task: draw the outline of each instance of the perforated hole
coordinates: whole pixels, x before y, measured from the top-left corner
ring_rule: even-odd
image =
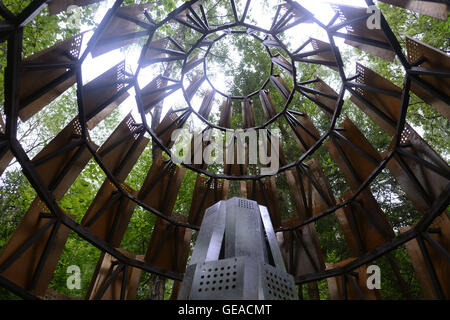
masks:
[[[239,199],[239,207],[242,208],[250,209],[254,209],[254,207],[253,203],[244,199]]]
[[[416,61],[424,55],[420,49],[420,45],[418,43],[407,38],[406,40],[406,44],[408,56],[409,61],[412,63]]]
[[[401,135],[400,142],[401,144],[405,144],[405,143],[409,142],[412,134],[412,132],[408,126],[405,126],[404,130],[403,130]]]
[[[365,84],[365,69],[362,65],[358,64],[356,70],[359,75],[357,79],[356,78],[356,82],[361,84]],[[364,90],[361,88],[355,88],[355,91],[362,96],[366,95],[365,94],[365,90]]]
[[[268,290],[267,289],[268,295],[267,299],[272,299],[291,300],[296,298],[295,286],[292,281],[282,274],[270,271],[266,269],[264,275],[266,283]]]
[[[237,272],[224,272],[227,270],[234,270],[237,268],[235,264],[224,266],[220,266],[213,268],[203,268],[198,285],[197,292],[206,292],[209,290],[215,292],[219,291],[235,289],[237,280]],[[209,281],[204,281],[204,279],[212,279]]]

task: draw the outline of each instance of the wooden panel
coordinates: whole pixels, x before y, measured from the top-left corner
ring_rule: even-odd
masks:
[[[245,99],[241,104],[243,124],[243,128],[247,128],[254,127],[255,125],[255,118],[253,106],[253,102],[254,101]]]
[[[121,81],[125,81],[125,61],[122,61],[90,82],[83,86],[83,106],[85,111],[87,122],[87,128],[92,129],[106,117],[126,99],[129,95],[129,93],[123,90],[127,85]],[[98,94],[100,90],[102,94]]]
[[[57,200],[61,199],[66,192],[78,176],[92,156],[87,147],[81,145],[55,156],[47,161],[37,166],[36,169],[42,181],[46,187],[51,187],[59,178],[60,182],[54,187],[53,194]],[[74,142],[81,137],[81,127],[78,118],[75,118],[47,145],[33,158],[33,162],[59,151],[64,147]],[[99,148],[94,144],[88,141],[94,149]],[[70,168],[67,172],[63,172],[68,165]],[[64,177],[60,178],[61,175]]]
[[[380,290],[375,289],[371,290],[367,288],[367,277],[368,279],[367,269],[368,265],[364,265],[352,271],[356,273],[358,277],[353,277],[357,285],[360,289],[363,295],[365,300],[380,300],[381,298]],[[343,300],[342,283],[342,277],[328,277],[327,282],[331,300]],[[347,300],[359,300],[360,298],[356,290],[352,285],[350,281],[346,280],[347,296]],[[330,269],[338,267],[342,267],[351,262],[355,260],[355,258],[351,258],[346,260],[339,262],[333,265],[327,265],[327,269]]]
[[[331,156],[338,166],[345,179],[349,183],[351,191],[356,191],[362,181],[364,181],[373,171],[378,166],[369,160],[360,153],[341,140],[337,140],[337,144],[341,147],[349,162],[357,176],[356,178],[353,174],[351,170],[339,152],[337,146],[331,141],[326,142],[325,145]],[[350,119],[346,118],[342,125],[344,129],[340,133],[361,150],[362,150],[376,160],[381,161],[380,155],[378,153],[360,131],[351,121]]]
[[[271,175],[271,177],[261,180],[262,184],[257,181],[247,181],[246,191],[246,195],[247,199],[254,200],[260,205],[266,206],[269,212],[273,226],[276,230],[281,224],[281,217],[278,198],[275,177]]]
[[[278,75],[272,75],[271,77],[270,75],[270,80],[280,94],[284,101],[286,102],[290,96],[291,90],[288,86],[284,81],[282,77]]]
[[[300,228],[301,232],[292,232],[290,231],[277,233],[277,238],[287,270],[290,273],[295,277],[321,271],[325,269],[324,261],[321,253],[317,231],[316,230],[314,224],[309,224]],[[282,224],[287,227],[296,225],[301,222],[300,218],[295,217],[287,220],[284,220]]]
[[[389,43],[382,29],[368,29],[367,24],[367,19],[364,19],[346,26],[347,34],[354,35],[366,39],[374,40],[382,43],[390,47]],[[377,56],[392,62],[395,56],[395,52],[391,48],[387,49],[371,45],[365,44],[361,42],[346,39],[345,43],[360,49],[366,52]],[[349,21],[356,19],[362,16],[367,16],[367,8],[361,7],[357,7],[339,4],[340,5],[333,5],[335,11],[339,13],[339,17],[342,22]]]
[[[178,192],[182,182],[184,175],[186,169],[167,164],[169,163],[161,155],[155,159],[149,171],[140,191],[137,197],[148,205],[169,216],[172,214]]]
[[[317,59],[317,60],[330,63],[330,64],[332,64],[327,66],[333,70],[338,71],[338,70],[337,66],[332,65],[337,63],[333,52],[330,44],[317,39],[311,38],[311,44],[314,50],[322,50],[322,49],[326,50],[319,53],[310,57],[313,59]]]
[[[421,251],[416,238],[404,244],[411,259],[412,264],[418,280],[421,286],[423,294],[425,299],[439,299],[435,291]],[[431,260],[444,295],[445,299],[450,299],[450,265],[443,255],[432,246],[428,241],[424,241]],[[444,213],[437,217],[431,225],[430,228],[438,228],[440,233],[429,234],[448,252],[450,252],[450,219],[447,213]],[[412,228],[408,226],[400,229],[400,232],[406,232]]]
[[[228,195],[229,182],[228,180],[212,181],[208,184],[209,178],[203,177],[201,175],[197,175],[196,181],[192,198],[192,200],[188,219],[188,223],[200,226],[202,221],[205,210],[221,200],[226,200]]]
[[[119,266],[116,259],[107,253],[102,253],[91,281],[90,287],[85,298],[91,300],[96,299],[97,294],[103,289],[106,283],[113,273]],[[124,300],[135,300],[136,298],[139,282],[142,270],[134,267],[128,267],[127,273],[125,293]],[[120,298],[124,274],[122,270],[111,283],[102,296],[101,300],[119,300]],[[126,251],[120,248],[117,248],[120,252],[130,258],[143,261],[143,256],[141,255],[137,256]]]
[[[106,27],[99,37],[97,42],[91,53],[94,58],[105,53],[136,42],[136,38],[144,36],[141,34],[136,32],[138,25],[133,20],[143,23],[148,23],[145,18],[144,10],[149,9],[153,4],[148,3],[144,4],[134,5],[118,8],[113,17],[111,18]]]
[[[408,198],[419,212],[425,213],[431,207],[431,203],[437,199],[444,190],[448,183],[448,179],[440,175],[414,160],[399,153],[398,157],[403,160],[404,165],[408,168],[416,179],[415,181],[409,176],[402,165],[397,158],[392,157],[386,166],[399,184],[405,192]],[[401,137],[402,149],[419,158],[426,161],[449,174],[450,168],[447,164],[409,125],[406,125]],[[392,143],[388,150],[383,153],[384,157],[392,148]],[[416,180],[420,182],[421,188],[417,185]],[[424,196],[428,197],[429,203],[424,199]]]
[[[328,97],[319,94],[315,94],[314,96],[317,101],[318,101],[330,109],[330,112],[326,111],[324,111],[327,117],[331,119],[333,114],[331,112],[332,112],[334,112],[336,105],[336,99],[332,99]],[[333,89],[321,79],[317,79],[318,81],[314,83],[314,89],[326,94],[331,95],[336,97],[338,96],[337,92]]]
[[[75,83],[75,74],[65,68],[53,68],[44,70],[21,70],[20,75],[19,97],[20,103],[19,117],[23,121],[27,120],[59,96]],[[83,34],[78,34],[51,47],[27,57],[22,61],[22,65],[41,64],[68,63],[78,59],[82,40]]]
[[[279,67],[291,74],[293,73],[293,67],[291,61],[290,61],[281,54],[280,53],[276,53],[271,59],[271,61]]]
[[[44,232],[28,249],[5,270],[1,275],[23,288],[27,289],[30,285],[39,263],[43,255],[53,229],[55,225],[53,225]],[[42,201],[36,197],[8,242],[4,247],[0,255],[0,265],[4,262],[45,225],[51,220],[39,217],[41,213],[49,213],[48,209]],[[37,295],[43,296],[50,282],[67,239],[70,229],[61,224],[59,225],[52,241],[39,278],[35,288],[32,292]],[[72,219],[76,216],[69,215]]]
[[[96,3],[101,1],[103,0],[50,0],[48,3],[48,8],[50,15],[54,15],[67,10],[69,7],[74,6],[78,6],[80,7],[85,6]]]
[[[270,92],[267,90],[260,90],[259,95],[263,111],[266,118],[267,119],[269,119],[275,116],[277,112],[275,110],[274,104],[272,100]]]
[[[181,227],[177,227],[166,221],[160,218],[156,222],[146,255],[145,260],[148,264],[179,273],[184,273],[189,253],[190,243],[192,235],[192,230]],[[173,215],[176,219],[183,222],[187,222],[187,217],[178,215]]]
[[[136,206],[135,202],[124,196],[119,195],[116,188],[107,178],[102,185],[82,220],[81,225],[85,226],[87,229],[99,238],[109,243],[113,246],[119,246],[124,236],[129,222]],[[133,190],[128,186],[124,184],[120,185],[133,196],[136,196],[137,192]]]
[[[309,167],[305,169],[313,180],[315,184],[319,187],[322,194],[327,199],[329,203],[324,200],[315,186],[312,181],[308,178],[306,174],[302,173],[301,176],[302,181],[300,183],[296,170],[289,170],[285,171],[289,188],[290,186],[291,197],[295,203],[297,215],[302,221],[311,217],[319,214],[328,209],[330,205],[335,205],[335,200],[328,181],[322,170],[319,161],[315,158],[313,158],[306,163]],[[302,194],[302,187],[304,192],[306,201],[306,207]]]
[[[149,139],[145,137],[143,132],[133,134],[133,131],[137,129],[136,122],[132,117],[130,112],[122,121],[98,151],[103,163],[106,167],[119,181],[123,182],[130,172],[148,143]]]
[[[356,88],[355,91],[388,117],[393,121],[397,121],[400,112],[401,102],[401,98],[387,95],[361,88]],[[358,63],[356,65],[356,71],[359,75],[355,82],[370,86],[378,89],[391,91],[401,95],[402,89],[380,75]],[[395,128],[390,125],[380,116],[361,102],[358,98],[352,95],[350,100],[354,103],[374,121],[379,126],[388,134],[392,137],[395,133]]]
[[[426,59],[425,61],[418,65],[418,67],[439,71],[445,71],[450,72],[450,59],[449,55],[416,39],[406,36],[406,45],[408,53],[408,59],[411,64],[415,62],[422,57]],[[411,84],[411,91],[428,104],[432,106],[437,111],[450,120],[450,107],[443,101],[427,91],[418,85],[413,81]],[[431,75],[420,75],[419,77],[439,91],[450,97],[450,78],[430,76]]]
[[[181,129],[189,116],[189,113],[190,112],[178,115],[170,108],[167,112],[165,116],[158,126],[155,131],[156,135],[160,138],[166,147],[170,149],[174,144],[176,139],[172,139],[172,133],[177,129]]]
[[[168,45],[173,44],[168,37],[162,38],[157,40],[153,40],[148,47],[144,57],[142,60],[142,67],[146,67],[154,63],[161,62],[167,62],[180,60],[184,60],[186,57],[186,53],[183,51],[179,51],[179,48],[174,45],[172,46],[177,48],[175,49],[170,49]]]
[[[295,116],[295,117],[299,123],[294,121],[291,127],[293,131],[293,136],[299,147],[302,152],[306,152],[309,148],[313,146],[316,141],[321,137],[320,133],[314,125],[310,118],[305,114],[301,116]]]
[[[346,206],[337,210],[336,215],[342,230],[350,252],[355,257],[360,256],[364,253],[370,251],[391,240],[395,236],[393,231],[386,216],[379,206],[371,192],[366,189],[358,195],[357,200],[360,206],[354,204]],[[352,192],[348,191],[341,197],[341,202],[350,199]],[[359,234],[363,246],[362,251],[359,250],[357,234]],[[356,227],[352,226],[351,209],[353,211]],[[384,231],[380,233],[379,229]],[[376,224],[378,228],[373,225]]]
[[[380,0],[380,1],[396,6],[414,11],[424,15],[426,15],[437,18],[446,21],[450,10],[450,5],[442,3],[438,3],[430,1],[402,0]]]

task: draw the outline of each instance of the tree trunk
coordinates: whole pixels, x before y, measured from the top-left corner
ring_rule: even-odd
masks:
[[[157,275],[155,274],[151,274],[150,276],[151,280],[150,293],[150,298],[153,300],[164,300],[165,284],[165,278]]]

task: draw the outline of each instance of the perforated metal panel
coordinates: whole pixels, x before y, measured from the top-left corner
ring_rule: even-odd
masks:
[[[190,299],[241,299],[243,298],[244,288],[244,260],[241,256],[236,258],[207,262],[197,265],[191,289]]]
[[[298,296],[295,285],[294,278],[290,274],[281,271],[268,264],[264,264],[263,269],[264,285],[263,283],[264,297],[267,300],[297,300]]]
[[[233,198],[228,200],[222,201],[207,209],[200,230],[191,260],[191,265],[187,268],[180,293],[178,299],[203,300],[255,300],[259,299],[282,300],[298,299],[293,277],[286,273],[284,265],[267,209],[250,200],[237,198]],[[272,252],[276,266],[269,265],[268,250]],[[265,236],[268,240],[269,248],[265,243]]]

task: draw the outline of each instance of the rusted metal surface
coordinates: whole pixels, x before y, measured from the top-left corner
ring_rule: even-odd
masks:
[[[423,295],[425,299],[437,299],[441,298],[437,294],[433,286],[431,276],[416,238],[406,243],[405,245],[418,280],[421,286]],[[450,266],[449,262],[432,244],[425,240],[425,246],[428,253],[437,278],[439,282],[445,299],[449,299],[450,295]],[[444,213],[437,217],[430,227],[431,228],[439,231],[436,233],[429,233],[429,237],[431,237],[448,252],[450,252],[450,220],[447,213]],[[402,233],[412,229],[408,226],[400,229]]]
[[[422,59],[421,63],[414,65],[417,67],[437,72],[441,71],[450,70],[450,56],[442,51],[430,46],[425,43],[407,36],[406,37],[406,46],[408,54],[408,61],[413,64]],[[450,120],[450,109],[448,103],[438,98],[435,94],[431,93],[416,83],[412,83],[411,87],[411,91],[428,104],[430,105],[437,111]],[[418,77],[444,95],[450,96],[450,78],[438,76],[431,74],[422,74],[419,70]]]
[[[108,254],[103,253],[100,258],[90,284],[86,297],[89,300],[135,300],[136,298],[139,282],[142,270],[134,267],[124,266],[118,262],[115,258]],[[143,261],[143,256],[141,255],[137,256],[119,248],[118,250],[128,257]],[[126,267],[127,271],[123,271]],[[120,273],[116,271],[121,270]]]
[[[303,169],[307,171],[308,175],[307,175],[299,169],[286,171],[287,182],[290,188],[291,196],[295,204],[297,214],[301,220],[304,220],[320,213],[329,208],[329,206],[335,204],[335,199],[328,181],[322,170],[319,162],[316,158],[312,158],[310,161],[306,162],[307,167]]]
[[[364,155],[357,151],[341,139],[336,138],[335,140],[326,142],[325,145],[334,161],[335,161],[344,177],[353,191],[357,189],[360,185],[372,172],[377,166],[377,164],[370,161]],[[371,144],[351,121],[350,119],[346,118],[341,126],[345,129],[339,133],[365,153],[378,162],[381,161],[381,157]],[[339,149],[344,153],[340,153]]]
[[[277,191],[275,177],[272,177],[258,181],[248,181],[246,187],[246,194],[247,198],[255,201],[259,204],[266,206],[269,212],[271,219],[274,228],[278,228],[281,224],[281,216]]]
[[[353,91],[362,98],[360,98],[359,98],[353,94],[350,100],[354,103],[388,134],[392,136],[395,132],[395,128],[391,123],[397,119],[400,113],[401,96],[402,90],[394,84],[368,68],[358,63],[356,65],[356,71],[359,76],[357,77],[356,82],[363,85],[388,92],[392,92],[398,96],[394,96],[385,94],[365,88],[357,87]],[[378,112],[364,103],[361,99],[367,100],[375,109],[380,110]]]
[[[145,256],[146,263],[162,268],[166,270],[170,270],[181,273],[184,273],[189,252],[189,247],[192,235],[192,230],[185,228],[175,226],[161,219],[158,219],[153,230],[148,249]],[[187,221],[187,217],[176,214],[176,218],[181,221]]]
[[[438,2],[423,0],[425,1],[414,0],[410,0],[406,1],[402,0],[380,0],[380,1],[399,7],[411,10],[416,12],[443,20],[447,20],[448,16],[448,12],[450,11],[450,5],[443,3],[438,3]]]
[[[319,92],[327,94],[329,96],[325,96],[320,94],[315,94],[315,98],[324,106],[318,105],[320,106],[325,113],[328,118],[331,118],[333,114],[336,105],[336,101],[338,96],[337,92],[333,89],[321,79],[317,79],[318,81],[314,83],[314,89],[318,90]],[[333,99],[329,97],[332,96],[337,98]],[[323,107],[323,106],[327,107],[325,111]]]
[[[346,23],[345,28],[347,32],[347,36],[343,35],[346,38],[345,43],[366,52],[390,61],[394,61],[395,53],[389,44],[384,32],[379,28],[369,29],[367,26],[367,9],[365,8],[351,6],[339,4],[334,6],[335,11],[337,12],[342,23]],[[355,22],[351,23],[357,19],[359,19]],[[349,37],[349,35],[353,36],[355,37]]]
[[[308,225],[295,231],[283,232],[277,233],[277,238],[287,270],[290,273],[295,277],[320,271],[325,269],[325,265],[321,251],[317,232],[313,224]],[[295,225],[300,220],[297,216],[287,220],[283,220],[282,224],[286,226],[289,225]]]
[[[345,239],[350,252],[354,257],[360,256],[364,253],[374,249],[391,240],[395,235],[384,212],[382,211],[373,195],[369,190],[365,190],[357,197],[356,201],[336,211],[336,214]],[[342,197],[341,201],[348,200],[351,196],[351,192],[347,191]]]
[[[185,170],[186,169],[174,166],[170,163],[161,155],[155,159],[139,192],[138,198],[150,206],[169,216],[172,214],[173,209],[180,186],[184,176]]]
[[[84,109],[87,119],[87,128],[92,129],[105,118],[125,100],[130,95],[126,91],[127,86],[125,72],[125,61],[122,61],[105,72],[93,80],[87,83],[83,88],[83,102]],[[102,91],[101,95],[97,94],[100,87]]]
[[[79,145],[74,145],[74,147],[64,152],[60,153],[63,148],[81,139],[81,127],[78,118],[75,118],[47,145],[31,160],[35,163],[36,170],[45,186],[52,190],[56,199],[61,199],[65,193],[70,187],[88,162],[92,155],[83,144]],[[95,149],[99,148],[93,142],[87,141]],[[53,156],[44,162],[41,162],[49,156]]]
[[[405,192],[408,198],[419,212],[426,212],[444,190],[448,183],[448,178],[450,175],[450,169],[448,165],[411,127],[407,125],[402,133],[401,142],[402,143],[401,152],[391,159],[386,166],[399,184]],[[423,160],[426,163],[441,171],[437,172],[429,167],[417,161],[416,158]],[[390,151],[386,151],[385,154]]]
[[[40,296],[44,295],[51,280],[61,254],[70,231],[67,227],[58,223],[52,218],[43,218],[40,213],[49,213],[48,209],[45,205],[39,198],[35,198],[8,242],[4,247],[0,255],[0,274],[21,287],[29,289],[35,280],[34,288],[31,291],[36,295]],[[40,274],[34,281],[35,275],[39,268],[41,268]],[[25,249],[22,254],[13,258],[21,249]],[[41,229],[43,233],[33,241],[33,237],[39,234]],[[73,219],[76,216],[69,216]]]
[[[8,144],[4,143],[6,144],[1,144],[0,149],[0,177],[5,169],[6,169],[13,158],[13,155],[9,149],[9,148]],[[0,141],[6,141],[4,137],[5,129],[3,120],[1,114],[0,117]]]
[[[145,137],[143,130],[138,130],[141,128],[129,113],[116,128],[114,131],[101,147],[97,151],[106,167],[110,170],[119,181],[124,181],[130,172],[148,143],[149,139]]]
[[[20,73],[22,79],[18,93],[20,101],[20,109],[18,113],[22,121],[27,120],[63,93],[75,83],[75,75],[73,71],[64,67],[49,69],[26,69],[36,65],[70,64],[78,59],[82,42],[83,34],[78,34],[49,48],[34,54],[22,60],[21,65],[22,69]]]
[[[96,196],[93,200],[89,208],[81,221],[81,225],[85,226],[87,229],[99,238],[110,243],[114,246],[118,247],[119,246],[128,226],[128,224],[136,206],[134,202],[120,194],[112,183],[107,178],[100,188]],[[128,191],[131,195],[136,196],[136,192],[126,185],[122,183],[122,187]]]
[[[206,209],[210,207],[217,202],[221,200],[226,200],[228,196],[229,181],[213,181],[207,178],[197,175],[189,214],[188,222],[194,225],[200,225],[204,214]]]
[[[327,25],[319,24],[328,36],[328,43],[311,38],[292,53],[277,35],[301,23],[315,21],[313,15],[296,2],[289,1],[279,7],[269,31],[247,23],[248,0],[241,18],[230,0],[235,21],[226,26],[210,26],[203,7],[199,2],[186,2],[157,24],[136,6],[121,7],[123,0],[117,0],[109,10],[80,58],[81,35],[22,60],[22,29],[46,5],[44,0],[35,0],[16,17],[0,5],[0,14],[5,21],[0,36],[0,41],[7,41],[7,66],[5,70],[5,129],[0,137],[2,152],[9,150],[23,168],[24,174],[45,204],[45,214],[28,212],[17,232],[7,245],[10,255],[0,267],[0,284],[23,298],[42,298],[70,229],[118,261],[100,282],[109,285],[101,287],[93,280],[97,297],[129,298],[126,285],[108,292],[108,287],[123,275],[129,274],[132,267],[180,281],[185,265],[192,231],[199,228],[172,211],[185,168],[176,168],[171,161],[156,159],[138,195],[123,183],[142,147],[136,144],[139,135],[147,132],[153,139],[154,147],[171,156],[171,134],[193,114],[209,127],[224,131],[232,125],[233,102],[241,103],[244,128],[256,127],[252,98],[260,93],[267,122],[259,127],[266,128],[284,117],[293,130],[303,152],[296,162],[286,163],[281,150],[278,154],[282,165],[276,174],[286,174],[298,218],[287,226],[281,223],[274,177],[266,177],[244,164],[235,167],[225,166],[224,173],[209,172],[205,166],[184,165],[214,184],[226,180],[240,180],[242,194],[268,206],[276,226],[291,239],[301,242],[318,220],[342,208],[341,225],[352,252],[358,259],[335,265],[331,270],[309,270],[296,278],[298,285],[336,276],[334,297],[359,298],[378,294],[364,291],[364,269],[357,273],[362,276],[353,279],[352,269],[362,267],[408,241],[417,241],[436,297],[441,298],[449,294],[439,280],[441,276],[434,253],[440,253],[448,262],[448,246],[434,232],[429,239],[427,228],[449,205],[448,166],[419,138],[410,143],[399,135],[410,127],[405,122],[409,101],[410,90],[448,118],[447,109],[440,107],[443,102],[448,105],[448,56],[408,38],[408,60],[385,18],[381,22],[381,31],[362,29],[353,17],[363,17],[360,10],[344,8],[342,14],[354,29],[342,35],[337,28],[338,14]],[[158,63],[177,61],[182,65],[181,78],[189,71],[205,62],[205,58],[195,54],[190,58],[191,49],[209,48],[220,39],[211,36],[218,30],[226,31],[238,27],[266,46],[271,62],[270,75],[259,90],[246,96],[231,97],[211,88],[226,98],[218,125],[206,116],[211,108],[209,93],[197,112],[190,103],[208,76],[196,76],[186,89],[179,79],[160,76],[141,90],[136,76],[142,68]],[[80,122],[76,118],[31,161],[17,140],[18,116],[26,121],[76,82]],[[414,228],[394,238],[368,187],[387,164],[408,196],[424,215]],[[58,203],[92,155],[108,177],[94,202],[105,205],[114,200],[108,209],[94,208],[86,216],[97,221],[88,226],[85,220],[81,226],[63,213]],[[400,88],[359,64],[357,77],[347,78],[343,71],[346,67],[334,37],[342,37],[363,49],[381,56],[393,49],[404,70],[404,86]],[[98,54],[148,36],[135,75],[124,73],[120,64],[99,78],[113,80],[83,84],[81,66],[89,53]],[[88,131],[103,119],[125,96],[125,92],[132,87],[136,90],[138,108],[143,118],[142,125],[133,124],[134,129],[123,127],[126,143],[111,137],[101,155],[89,139]],[[145,263],[133,256],[124,255],[107,242],[119,243],[135,202],[159,217],[152,235]],[[383,161],[358,130],[345,120],[343,130],[336,128],[346,92],[353,94],[352,100],[394,140]],[[307,163],[327,139],[330,152],[350,186],[350,191],[337,204],[319,167]],[[294,62],[329,67],[340,73],[342,84],[339,94],[318,78],[299,82]],[[331,127],[320,138],[306,114],[293,110],[289,106],[298,93],[312,101],[331,119]],[[188,107],[176,111],[170,110],[156,130],[148,127],[145,116],[155,106],[181,88]],[[179,24],[197,33],[201,40],[190,46],[180,45],[170,37],[155,39],[160,27],[169,22]],[[275,72],[275,67],[283,69],[293,77],[293,90]],[[271,102],[272,88],[278,91],[286,105],[282,110]],[[16,275],[18,284],[4,275],[14,268],[25,271]],[[286,51],[292,61],[271,51],[272,46]],[[349,207],[355,209],[355,223],[350,222]],[[107,150],[128,152],[126,156],[118,152],[112,157]],[[299,256],[308,255],[307,251],[294,248]],[[443,5],[426,1],[427,8]],[[65,8],[74,1],[59,2]],[[439,12],[447,18],[447,7]],[[91,0],[76,2],[82,6]]]
[[[119,8],[115,13],[112,19],[110,19],[104,31],[100,35],[95,46],[92,50],[93,57],[96,57],[112,50],[120,48],[127,45],[135,43],[137,39],[146,35],[146,32],[137,32],[138,27],[143,27],[150,26],[145,18],[144,11],[150,8],[152,3],[145,4],[133,5]]]
[[[346,274],[345,285],[345,289],[343,286],[342,276],[338,277],[333,277],[327,278],[328,288],[331,300],[377,300],[381,299],[380,290],[375,289],[371,290],[367,288],[367,277],[368,279],[367,269],[368,265],[364,265],[352,271],[356,274],[354,275],[350,274]],[[327,269],[342,267],[355,260],[355,258],[351,258],[332,265],[327,265]],[[353,276],[352,280],[349,279]]]

